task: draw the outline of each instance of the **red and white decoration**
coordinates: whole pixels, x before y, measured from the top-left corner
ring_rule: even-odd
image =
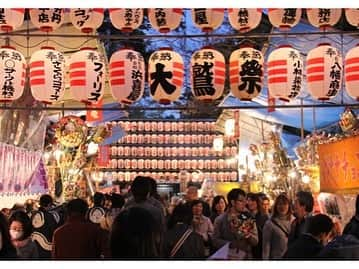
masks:
[[[142,96],[144,91],[145,69],[145,65],[143,56],[139,52],[129,49],[121,49],[114,53],[111,57],[109,65],[109,76],[112,96],[121,103],[126,104],[131,104],[139,100]]]
[[[332,46],[328,43],[322,43],[308,53],[306,61],[307,86],[309,91],[313,98],[320,100],[328,100],[331,98],[335,97],[340,90],[342,85],[342,73],[343,69],[342,62],[342,57],[338,49]]]
[[[69,73],[70,81],[70,90],[72,95],[75,100],[88,104],[92,104],[96,103],[101,100],[104,93],[105,77],[105,67],[104,56],[98,53],[95,49],[91,48],[84,48],[79,51],[71,55],[69,62],[70,69]]]
[[[35,27],[39,28],[41,31],[48,32],[54,31],[62,25],[65,19],[64,9],[58,8],[33,8],[31,9],[30,10],[30,17],[31,21]]]
[[[134,9],[126,8],[112,8],[114,9],[109,9],[110,20],[114,27],[122,31],[123,32],[131,32],[136,29],[142,24],[144,15],[143,13],[143,9],[139,8],[132,8]]]
[[[159,50],[152,53],[149,59],[148,69],[148,73],[150,88],[150,94],[152,98],[162,104],[169,104],[172,102],[177,100],[180,96],[183,84],[184,74],[184,69],[183,60],[181,56],[170,48],[164,48]]]
[[[222,23],[224,18],[224,9],[222,8],[193,8],[192,11],[192,20],[195,26],[199,28],[204,32],[210,32],[214,30],[219,27]]]
[[[102,25],[104,17],[104,9],[102,8],[75,8],[70,10],[70,19],[75,28],[79,29],[80,30],[84,33],[90,33],[92,32]]]
[[[245,33],[250,31],[256,28],[259,24],[261,20],[262,16],[262,9],[258,8],[241,8],[235,9],[232,8],[228,9],[228,18],[230,23],[232,27],[242,33]]]
[[[25,84],[26,62],[24,56],[14,48],[5,46],[0,48],[0,88],[1,86],[0,95],[0,101],[3,102],[13,101],[21,97],[23,93]]]
[[[359,9],[355,8],[346,8],[345,11],[345,15],[348,22],[351,25],[358,28],[359,26]]]
[[[33,96],[36,100],[40,101],[46,104],[51,104],[62,100],[64,93],[65,84],[64,80],[65,72],[65,62],[64,55],[60,52],[51,47],[43,47],[38,51],[32,54],[29,64],[30,70],[30,82],[31,92]]]
[[[192,93],[196,99],[208,102],[215,100],[221,97],[223,93],[224,89],[225,77],[225,60],[223,55],[218,51],[211,48],[204,48],[192,54],[191,61],[191,73]]]
[[[151,8],[153,9],[148,9],[148,17],[152,27],[162,33],[167,33],[177,28],[180,24],[182,17],[182,9],[176,8],[168,8],[170,9],[162,8]]]
[[[271,53],[268,58],[267,68],[268,76],[268,88],[270,96],[273,97],[278,98],[284,101],[289,101],[297,97],[301,90],[303,78],[303,61],[299,51],[293,48],[289,45],[285,45],[278,48]]]
[[[25,9],[23,8],[0,8],[0,30],[6,32],[10,32],[21,26],[23,24],[24,18]]]
[[[359,80],[359,43],[358,45],[347,52],[345,59],[345,84],[347,93],[353,98],[359,101],[359,90],[358,86]]]
[[[230,85],[231,91],[233,95],[241,100],[246,101],[250,101],[257,96],[258,96],[261,91],[263,86],[264,70],[264,58],[261,52],[249,46],[245,46],[232,52],[230,59],[229,69],[230,77]]]
[[[279,28],[281,30],[288,30],[298,24],[301,18],[302,13],[302,9],[300,8],[285,8],[281,9],[275,8],[269,8],[268,11],[268,15],[270,23],[275,27]]]
[[[319,28],[323,30],[327,28],[327,27],[334,26],[339,20],[341,16],[342,11],[343,10],[339,8],[329,9],[316,8],[312,9],[306,9],[307,13],[308,21],[314,26]]]

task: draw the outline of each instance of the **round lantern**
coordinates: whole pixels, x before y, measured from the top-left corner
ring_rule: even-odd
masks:
[[[153,9],[148,9],[148,17],[152,27],[162,33],[167,33],[177,28],[180,24],[182,17],[182,9],[174,8],[168,8],[170,9],[162,8],[151,8]]]
[[[357,46],[348,51],[348,52],[345,58],[345,81],[346,89],[349,95],[350,96],[355,99],[359,101],[359,92],[358,88],[359,78],[359,59],[358,55],[359,51],[359,43]]]
[[[180,55],[169,48],[164,48],[152,53],[149,59],[148,70],[149,81],[150,87],[150,93],[152,98],[162,104],[168,104],[172,102],[177,100],[180,96],[183,83],[184,74],[183,67],[183,61]]]
[[[315,8],[313,9],[306,9],[307,13],[308,20],[312,25],[321,29],[324,29],[331,26],[335,25],[339,20],[341,16],[342,10],[338,8],[334,9],[329,9]]]
[[[126,104],[131,104],[137,101],[142,97],[144,90],[145,69],[145,65],[143,56],[138,52],[133,50],[127,49],[121,49],[114,53],[111,57],[109,65],[109,76],[112,96],[121,103]]]
[[[349,24],[358,28],[359,26],[359,9],[351,8],[346,8],[345,11],[345,15],[347,20]]]
[[[60,52],[51,47],[43,47],[38,51],[32,54],[29,64],[30,70],[30,85],[32,94],[35,99],[42,102],[46,104],[51,104],[61,100],[64,95],[65,84],[64,80],[65,72],[65,60],[64,55]]]
[[[285,101],[288,101],[295,98],[299,95],[302,86],[303,76],[303,61],[299,51],[293,48],[289,45],[284,45],[275,50],[269,55],[267,63],[268,81],[268,89],[271,97],[278,98]]]
[[[268,13],[269,20],[271,24],[275,27],[279,28],[282,30],[288,30],[298,24],[301,18],[302,11],[301,8],[286,8],[282,9],[274,8],[269,8]]]
[[[204,48],[197,51],[192,55],[191,60],[191,72],[192,92],[195,98],[199,100],[206,101],[212,101],[217,99],[221,97],[223,93],[224,89],[225,77],[225,61],[224,57],[221,53],[216,50],[209,48]]]
[[[1,8],[0,11],[0,30],[6,32],[10,32],[21,26],[23,24],[24,18],[25,9],[23,8]]]
[[[143,9],[139,8],[132,8],[134,9],[126,8],[112,8],[114,9],[109,9],[110,20],[114,27],[122,31],[123,32],[131,32],[136,29],[142,24],[144,15],[143,14]]]
[[[248,32],[256,28],[259,24],[261,20],[262,16],[262,9],[250,8],[243,8],[235,9],[231,8],[229,9],[228,10],[228,15],[229,21],[232,27],[242,33]]]
[[[25,84],[26,62],[24,56],[13,48],[4,46],[0,48],[0,83],[1,87],[0,96],[0,101],[2,102],[13,101],[21,97],[23,93]]]
[[[58,8],[34,8],[30,9],[30,19],[34,26],[45,32],[50,32],[58,28],[63,24],[65,15],[64,13],[64,9]]]
[[[70,90],[74,99],[83,102],[87,104],[91,104],[96,103],[101,99],[104,93],[105,75],[105,64],[103,55],[100,55],[95,49],[89,48],[84,48],[79,51],[71,55],[69,66],[70,66],[69,76],[70,78]]]
[[[195,26],[199,28],[204,32],[210,32],[214,30],[219,27],[222,23],[224,18],[224,9],[218,8],[208,9],[210,8],[195,8],[193,9],[192,10],[192,20]]]
[[[70,19],[75,28],[79,29],[80,30],[84,33],[90,33],[92,32],[99,27],[100,27],[103,22],[104,16],[104,9],[102,8],[76,8],[70,10]]]
[[[335,97],[341,88],[342,80],[342,58],[338,49],[331,46],[327,43],[320,44],[308,53],[306,61],[307,86],[310,93],[315,99],[322,100],[328,100],[331,98]]]
[[[260,51],[248,46],[244,46],[244,47],[237,50],[233,51],[230,57],[229,74],[230,72],[230,85],[231,91],[233,95],[241,100],[249,101],[258,96],[262,89],[263,85],[264,70],[263,69],[264,59],[262,54]]]

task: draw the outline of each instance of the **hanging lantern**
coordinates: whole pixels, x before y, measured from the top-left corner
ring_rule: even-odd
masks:
[[[148,17],[152,27],[162,33],[167,33],[177,28],[180,24],[182,17],[182,9],[174,8],[164,9],[166,8],[154,8],[152,9],[148,9]]]
[[[219,98],[222,96],[224,90],[225,76],[225,60],[223,55],[219,52],[211,48],[204,48],[192,54],[191,63],[191,71],[192,93],[196,99],[205,101],[210,102]]]
[[[150,88],[150,93],[153,99],[157,101],[162,104],[168,104],[178,99],[181,93],[181,89],[183,84],[184,74],[183,65],[183,61],[181,56],[170,48],[163,48],[151,54],[149,61],[148,72]]]
[[[358,28],[359,26],[359,9],[353,8],[346,8],[345,11],[345,15],[348,22],[351,25]]]
[[[289,101],[295,98],[299,95],[301,89],[303,78],[303,61],[299,51],[293,48],[289,45],[285,45],[279,47],[270,54],[268,58],[267,68],[268,72],[268,89],[271,97],[278,98],[284,101]]]
[[[249,46],[245,46],[241,48],[232,52],[230,59],[229,71],[230,75],[230,85],[231,91],[233,95],[241,100],[246,101],[250,101],[257,96],[258,96],[261,91],[263,86],[264,70],[263,71],[264,60],[263,56],[261,52]]]
[[[350,96],[355,99],[359,101],[359,92],[358,88],[359,78],[359,59],[358,55],[359,51],[359,43],[357,46],[348,51],[348,52],[345,59],[345,80],[346,90],[349,95]]]
[[[261,20],[262,16],[262,9],[258,8],[259,9],[253,8],[243,8],[235,9],[232,8],[228,9],[228,15],[229,21],[232,27],[242,33],[245,33],[250,31],[256,28],[259,24]]]
[[[25,9],[23,8],[0,8],[0,30],[6,32],[10,32],[18,28],[23,24],[24,18]]]
[[[73,96],[75,100],[89,104],[97,103],[102,97],[104,93],[105,75],[105,64],[103,55],[100,55],[95,49],[89,48],[82,48],[81,50],[71,55],[69,66],[70,66],[69,76],[70,78],[70,89]]]
[[[104,9],[102,8],[76,8],[70,10],[70,19],[75,28],[76,28],[80,30],[84,33],[90,33],[102,25],[104,17]]]
[[[327,27],[334,26],[339,20],[341,16],[342,10],[339,8],[333,9],[329,9],[316,8],[312,9],[306,9],[307,13],[308,21],[314,26],[319,28],[323,30],[327,28]]]
[[[65,15],[64,13],[64,9],[58,8],[34,8],[30,9],[30,15],[31,21],[35,27],[39,28],[42,31],[46,32],[50,32],[55,30],[61,26],[63,24]]]
[[[121,103],[126,104],[131,104],[137,101],[142,97],[144,90],[145,65],[143,56],[139,52],[129,49],[121,49],[114,53],[111,57],[109,65],[109,72],[111,91],[113,97]]]
[[[268,15],[270,23],[275,27],[280,28],[280,30],[288,30],[298,24],[301,18],[302,10],[301,8],[286,8],[282,9],[274,8],[269,8],[268,11]]]
[[[13,101],[21,97],[23,93],[25,84],[26,62],[24,56],[14,48],[8,46],[4,46],[0,48],[0,83],[1,87],[0,94],[0,102],[6,102]]]
[[[206,8],[196,8],[192,9],[192,19],[195,26],[199,28],[204,32],[210,32],[214,30],[219,27],[222,23],[224,18],[224,9],[218,8],[212,8],[214,9]]]
[[[306,65],[307,83],[308,90],[315,99],[322,100],[328,100],[331,98],[335,97],[341,88],[342,80],[342,58],[338,49],[331,46],[327,43],[322,43],[308,53],[306,61]]]
[[[114,9],[109,9],[110,19],[114,27],[122,31],[123,32],[131,32],[136,29],[142,24],[144,15],[143,14],[143,9],[139,8],[132,8],[134,9],[126,8],[112,8]]]
[[[32,54],[29,64],[30,70],[30,85],[32,94],[35,99],[42,102],[46,104],[51,104],[55,102],[59,101],[63,98],[64,94],[64,86],[65,62],[64,55],[60,52],[51,47],[43,47],[38,51]]]

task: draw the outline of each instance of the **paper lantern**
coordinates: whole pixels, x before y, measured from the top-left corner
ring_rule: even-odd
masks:
[[[335,97],[341,88],[342,80],[342,58],[338,49],[331,46],[327,43],[322,43],[308,53],[306,61],[307,86],[310,93],[315,99],[322,100],[328,100],[331,98]]]
[[[348,22],[351,25],[358,28],[359,26],[359,9],[353,8],[346,8],[345,11],[345,15]]]
[[[103,55],[100,55],[95,49],[89,48],[84,48],[79,51],[71,55],[69,64],[70,68],[69,74],[70,80],[70,90],[72,95],[75,100],[83,102],[87,104],[91,104],[96,103],[101,99],[104,93],[105,75],[105,64]]]
[[[0,8],[0,30],[6,32],[10,32],[18,28],[23,24],[24,18],[25,9],[23,8]]]
[[[299,51],[293,48],[289,45],[285,45],[280,47],[275,50],[269,55],[267,64],[268,80],[268,89],[271,97],[278,98],[284,101],[289,101],[295,98],[299,95],[302,86],[303,76],[303,61]]]
[[[0,48],[0,83],[1,87],[0,94],[0,102],[8,102],[13,101],[21,97],[23,93],[25,84],[26,62],[24,56],[14,48],[8,46],[4,46]]]
[[[262,54],[260,51],[248,46],[245,46],[241,48],[232,52],[230,59],[229,71],[230,75],[230,85],[231,91],[233,95],[241,100],[249,101],[256,97],[261,91],[263,86],[264,70],[263,71],[264,59]]]
[[[102,25],[104,17],[104,9],[102,8],[76,8],[70,10],[70,19],[75,28],[76,28],[80,30],[84,33],[90,33]]]
[[[324,29],[328,27],[333,26],[338,22],[341,16],[342,10],[338,8],[334,9],[329,9],[315,8],[313,9],[306,9],[307,13],[308,20],[312,25],[321,29]]]
[[[358,89],[359,81],[359,43],[358,45],[347,52],[345,59],[345,84],[347,93],[353,98],[359,101],[359,87]]]
[[[196,99],[208,102],[215,100],[221,97],[223,93],[224,89],[225,77],[225,61],[224,57],[221,53],[216,50],[209,48],[204,48],[197,51],[192,55],[191,60],[191,71],[192,93]]]
[[[231,8],[229,9],[228,10],[228,15],[229,21],[232,27],[242,33],[248,32],[256,28],[259,24],[261,20],[262,16],[262,9],[258,8],[259,9],[253,8],[243,8],[235,9]]]
[[[268,17],[270,22],[273,26],[281,29],[282,30],[288,30],[298,24],[301,18],[302,10],[301,8],[286,8],[282,9],[274,8],[269,8],[268,13]]]
[[[64,94],[65,84],[64,80],[65,72],[65,60],[64,55],[60,52],[51,47],[42,47],[41,50],[34,52],[31,57],[29,64],[30,68],[30,82],[31,92],[34,98],[35,99],[42,102],[46,104],[51,104],[56,102],[62,100]]]
[[[121,49],[114,53],[111,57],[109,65],[109,74],[111,90],[112,96],[119,102],[125,104],[131,104],[139,100],[142,96],[144,91],[145,69],[145,65],[143,56],[139,52],[129,49]]]
[[[151,8],[153,9],[148,9],[148,17],[152,27],[162,33],[167,33],[177,28],[180,24],[182,17],[182,9],[174,8],[168,8],[170,9],[162,8]]]
[[[139,8],[132,8],[134,9],[126,8],[112,8],[114,9],[109,9],[110,20],[114,27],[122,31],[123,32],[131,32],[136,29],[142,24],[144,15],[143,13],[143,9]]]
[[[46,32],[50,32],[55,30],[61,26],[63,24],[65,15],[64,13],[64,9],[58,8],[34,8],[30,9],[30,15],[31,21],[35,27],[39,28],[42,31]]]
[[[152,98],[162,104],[168,104],[172,102],[177,100],[180,96],[184,78],[183,61],[180,55],[169,48],[164,48],[152,53],[149,59],[148,69],[150,89],[150,94]]]
[[[218,8],[212,8],[214,9],[206,8],[196,8],[192,9],[192,20],[195,26],[199,28],[204,32],[210,32],[214,30],[219,27],[222,23],[224,18],[224,9]]]

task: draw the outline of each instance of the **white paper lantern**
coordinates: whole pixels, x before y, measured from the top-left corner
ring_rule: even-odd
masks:
[[[298,24],[301,18],[302,10],[301,8],[286,8],[282,9],[274,8],[269,8],[268,11],[268,17],[270,22],[273,26],[281,29],[282,30],[288,30]]]
[[[35,27],[39,28],[42,31],[46,32],[50,32],[55,30],[60,27],[63,23],[65,18],[64,9],[58,8],[33,8],[31,9],[30,10],[30,15],[31,21]]]
[[[102,25],[104,17],[104,9],[102,8],[76,8],[70,10],[70,19],[75,28],[76,28],[80,30],[85,33],[91,33]]]
[[[10,32],[18,28],[23,24],[24,18],[25,9],[23,8],[0,8],[0,30],[6,32]]]
[[[193,9],[192,10],[192,20],[195,26],[199,28],[204,32],[210,32],[221,26],[222,23],[224,18],[224,9],[218,8],[212,8],[214,9],[206,8],[195,8]]]
[[[348,51],[346,55],[345,62],[345,82],[346,90],[349,95],[350,96],[358,101],[359,101],[359,48],[359,43],[357,46]]]
[[[151,8],[153,9],[148,9],[148,17],[152,27],[162,33],[167,33],[177,28],[180,24],[182,17],[182,9],[176,8]]]
[[[229,9],[228,10],[228,18],[230,23],[232,27],[242,33],[248,32],[254,29],[258,26],[261,21],[262,15],[262,9],[258,8],[239,8],[235,9],[231,8]]]
[[[307,13],[308,20],[312,25],[321,29],[324,29],[328,27],[333,26],[338,22],[341,16],[342,11],[343,10],[339,8],[333,9],[329,9],[316,8],[312,9],[306,9]]]
[[[358,28],[359,26],[359,9],[355,8],[346,8],[345,11],[345,15],[348,22],[351,25]]]
[[[112,8],[114,9],[109,9],[110,19],[114,27],[122,31],[123,32],[131,32],[136,29],[140,27],[143,21],[144,16],[142,8]]]

